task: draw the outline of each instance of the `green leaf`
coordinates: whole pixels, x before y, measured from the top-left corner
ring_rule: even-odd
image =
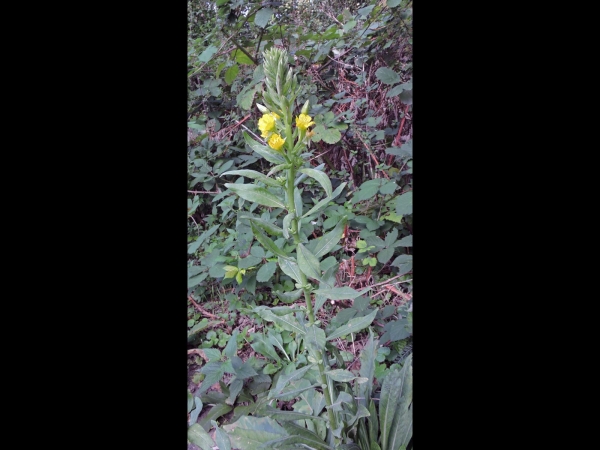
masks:
[[[356,193],[355,192],[352,198],[352,203],[354,204],[360,201],[373,199],[379,191],[379,186],[373,184],[365,185],[363,184]]]
[[[283,225],[283,236],[287,239],[291,238],[290,237],[290,233],[291,223],[292,219],[296,217],[296,213],[289,213],[285,216],[284,217],[283,222],[282,227]]]
[[[395,242],[394,245],[394,247],[400,247],[398,246],[407,247],[412,247],[413,243],[412,235],[411,235],[403,237],[401,240]]]
[[[362,330],[371,324],[379,310],[376,309],[366,316],[354,318],[348,321],[348,323],[338,328],[331,333],[327,338],[328,342],[339,337],[347,335],[351,333],[355,333]]]
[[[203,450],[212,450],[213,445],[214,445],[213,441],[208,434],[201,425],[196,423],[188,428],[187,437],[190,442],[199,447]]]
[[[392,194],[398,187],[398,186],[395,181],[387,181],[380,187],[379,192],[383,195]]]
[[[297,246],[297,259],[300,270],[307,276],[314,279],[319,280],[321,276],[321,270],[319,261],[303,244],[299,243]]]
[[[388,98],[396,96],[400,94],[404,89],[405,88],[401,85],[398,85],[388,91],[386,95],[386,98]]]
[[[216,420],[230,412],[233,409],[232,406],[223,403],[216,403],[206,414],[198,423],[201,426],[207,431],[210,429],[210,420]],[[226,398],[225,394],[221,393],[214,393],[216,394],[220,394],[219,396],[223,402],[227,399]],[[206,398],[207,402],[204,403],[215,403],[217,402],[207,399]]]
[[[390,8],[392,8],[396,7],[400,4],[402,0],[387,0],[387,1],[386,5]]]
[[[400,75],[393,70],[386,67],[380,67],[375,73],[375,75],[381,82],[389,85],[394,84],[400,81]]]
[[[357,22],[354,20],[350,20],[350,21],[346,23],[343,27],[344,32],[346,32],[350,30],[356,26]]]
[[[270,162],[274,164],[282,164],[286,162],[281,153],[274,150],[267,146],[265,146],[256,141],[252,139],[248,133],[244,131],[243,133],[246,144],[255,152],[260,156]]]
[[[287,431],[274,420],[268,417],[241,416],[236,422],[222,426],[227,433],[234,448],[248,450],[258,450],[265,443],[278,438],[284,437],[288,435]]]
[[[258,270],[256,280],[259,282],[265,282],[270,280],[273,276],[275,272],[277,266],[275,262],[267,262],[266,264],[262,265],[262,267]]]
[[[406,446],[412,436],[412,426],[413,422],[412,411],[412,399],[413,395],[412,382],[412,353],[406,359],[402,368],[398,376],[400,378],[399,382],[394,379],[390,380],[394,383],[390,392],[395,396],[396,403],[394,415],[389,434],[387,448],[390,450],[399,450],[402,446]],[[394,371],[389,373],[384,380],[384,384],[391,374],[394,378],[398,372]],[[396,390],[397,386],[399,386],[399,390]]]
[[[312,208],[307,212],[302,215],[302,218],[306,217],[323,209],[340,194],[345,187],[348,182],[343,182],[333,191],[331,196],[325,198],[320,201]]]
[[[256,352],[260,354],[271,358],[278,362],[281,362],[281,359],[275,350],[272,344],[268,341],[266,337],[260,334],[254,334],[253,336],[254,340],[250,345]]]
[[[253,100],[255,93],[255,88],[249,89],[244,89],[237,94],[236,99],[237,102],[240,107],[245,110],[250,110]]]
[[[328,252],[335,247],[342,237],[344,232],[347,221],[347,216],[345,216],[340,220],[338,221],[334,229],[324,235],[316,240],[316,243],[313,249],[313,253],[316,258],[320,258],[328,253]]]
[[[311,369],[316,364],[309,364],[299,369],[295,370],[288,374],[282,373],[279,377],[276,385],[270,392],[268,398],[273,398],[273,396],[282,393],[284,388],[292,381],[301,379],[307,371]]]
[[[384,264],[388,262],[390,260],[394,253],[394,248],[386,248],[382,250],[377,254],[377,259],[380,263]]]
[[[203,406],[203,404],[200,398],[198,397],[194,397],[194,400],[196,407],[190,414],[190,425],[192,425],[196,423],[199,415],[202,410]]]
[[[254,63],[251,58],[250,58],[244,53],[238,49],[234,49],[232,53],[232,57],[234,57],[236,62],[247,65],[254,65]],[[250,109],[248,108],[243,108],[246,109]]]
[[[291,303],[299,299],[303,292],[302,288],[291,292],[283,292],[275,291],[275,293],[280,300],[286,303]]]
[[[219,49],[213,45],[211,45],[205,49],[201,54],[199,57],[199,61],[202,62],[207,63],[217,51]]]
[[[201,234],[196,241],[189,245],[188,250],[188,254],[193,254],[199,247],[204,241],[206,239],[212,235],[220,226],[222,224],[216,224]]]
[[[324,173],[320,171],[313,169],[308,168],[304,168],[299,170],[299,172],[303,173],[316,180],[320,183],[323,188],[328,196],[332,196],[332,187],[331,182],[328,176]]]
[[[283,230],[279,227],[265,220],[248,215],[240,214],[238,219],[247,219],[254,223],[269,233],[273,236],[278,236],[278,237],[283,235]]]
[[[237,175],[249,178],[256,179],[270,186],[275,187],[282,188],[281,184],[275,180],[259,172],[252,170],[242,169],[244,170],[238,170],[228,171],[221,174],[220,177],[227,175]]]
[[[263,8],[257,12],[254,21],[254,23],[258,26],[264,29],[270,20],[273,14],[273,10],[270,8]]]
[[[215,442],[220,450],[231,450],[231,446],[229,438],[225,432],[219,427],[217,422],[211,419],[211,423],[215,429]]]
[[[278,260],[279,265],[282,271],[293,279],[298,283],[302,283],[302,281],[298,264],[290,259],[279,257]]]
[[[323,417],[291,411],[280,410],[267,405],[265,409],[265,413],[270,417],[277,420],[285,422],[286,421],[292,421],[304,419],[313,420],[318,420],[327,421],[327,419]]]
[[[325,349],[326,341],[326,336],[324,330],[314,324],[310,326],[305,325],[306,331],[306,335],[304,339],[305,344],[310,354],[315,358],[317,358],[318,352]]]
[[[227,84],[231,85],[237,76],[239,72],[239,67],[236,63],[229,68],[228,69],[225,74],[225,80]]]
[[[217,6],[220,6],[225,4],[229,2],[231,0],[217,0],[216,3]]]
[[[265,250],[261,247],[257,245],[255,245],[251,247],[251,255],[256,257],[259,258],[265,258]]]
[[[357,10],[358,14],[364,17],[368,16],[371,12],[375,6],[376,5],[370,5]]]
[[[412,206],[413,202],[412,197],[412,191],[408,191],[396,198],[395,206],[396,208],[396,214],[403,215],[412,214]]]
[[[219,381],[222,377],[225,372],[224,371],[223,362],[209,362],[200,369],[200,373],[206,374],[198,391],[199,394],[206,392],[211,386]]]
[[[371,397],[373,385],[374,370],[375,364],[375,359],[377,355],[377,351],[376,351],[379,341],[373,339],[373,334],[371,330],[369,330],[369,338],[362,350],[360,356],[360,363],[359,376],[367,378],[368,382],[359,385],[359,395],[365,399],[360,401],[361,404],[366,405],[371,401]]]
[[[333,370],[325,371],[325,374],[335,381],[342,382],[348,382],[354,379],[360,377],[356,377],[352,372],[344,369],[335,369]]]
[[[361,295],[367,291],[360,292],[353,289],[349,287],[342,287],[338,288],[324,289],[319,289],[312,291],[316,294],[323,295],[327,298],[333,300],[353,299]]]
[[[265,189],[252,184],[243,184],[225,183],[224,186],[234,192],[242,198],[249,201],[258,203],[264,206],[285,208],[285,204],[282,200]]]
[[[281,317],[274,314],[269,310],[264,310],[258,312],[263,319],[267,321],[273,322],[283,329],[289,331],[295,332],[304,336],[306,333],[302,325],[296,320],[292,314],[286,315]]]
[[[254,236],[266,249],[270,251],[274,254],[286,259],[290,257],[282,250],[267,236],[251,221],[251,226]]]
[[[323,450],[336,450],[329,446],[315,433],[302,426],[300,426],[293,422],[283,422],[282,427],[288,432],[289,436],[284,442],[288,444],[303,444],[309,448]]]
[[[404,90],[400,95],[400,100],[403,104],[407,105],[411,105],[413,102],[412,90]]]
[[[341,140],[341,134],[339,130],[335,128],[325,128],[321,123],[315,127],[314,132],[315,132],[313,140],[317,142],[321,140],[325,142],[330,144],[334,144]]]
[[[236,339],[239,334],[239,330],[235,328],[233,332],[230,339],[223,351],[223,355],[227,356],[230,360],[231,359],[237,354],[237,343]]]

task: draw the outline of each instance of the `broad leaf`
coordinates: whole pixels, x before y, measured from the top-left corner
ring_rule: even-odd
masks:
[[[254,340],[250,345],[256,352],[260,354],[271,358],[278,362],[281,362],[281,359],[268,339],[262,335],[258,334],[253,334]]]
[[[321,272],[319,260],[302,244],[300,242],[297,246],[297,257],[299,268],[309,277],[314,279],[319,280],[321,276]]]
[[[201,448],[203,450],[211,450],[214,445],[213,441],[205,430],[200,425],[196,423],[189,427],[187,435],[189,441]]]
[[[281,425],[287,431],[291,438],[286,439],[286,443],[295,444],[304,444],[310,448],[321,450],[336,450],[329,446],[315,433],[293,422],[285,422]]]
[[[257,282],[265,282],[270,280],[273,276],[277,267],[275,262],[270,261],[265,264],[258,270],[256,278]]]
[[[400,75],[393,70],[386,67],[381,67],[375,72],[375,76],[382,82],[389,85],[394,84],[400,81]]]
[[[376,309],[366,316],[350,319],[348,323],[338,328],[331,333],[327,338],[328,342],[339,337],[347,335],[351,333],[355,333],[362,330],[370,325],[374,319],[376,314],[377,314],[378,310]]]
[[[271,18],[273,14],[273,10],[270,8],[263,8],[257,12],[255,16],[254,23],[258,26],[262,28],[265,28]]]
[[[279,299],[286,303],[290,303],[296,300],[298,300],[303,293],[303,289],[297,289],[297,290],[289,292],[283,292],[275,291],[275,293]]]
[[[213,45],[211,45],[205,49],[200,55],[198,59],[202,62],[207,63],[213,56],[217,51],[219,49]]]
[[[325,349],[326,341],[326,336],[324,330],[314,324],[311,326],[305,325],[306,331],[306,335],[304,339],[305,344],[310,354],[316,359],[319,351],[323,351]]]
[[[272,440],[283,437],[288,435],[284,428],[279,425],[276,421],[268,417],[241,416],[236,422],[221,427],[227,432],[233,448],[248,450],[257,450],[265,443]]]
[[[262,173],[252,170],[242,169],[244,170],[237,170],[229,171],[225,172],[220,175],[221,177],[227,175],[237,175],[249,178],[256,179],[268,185],[273,187],[277,187],[281,188],[282,187],[280,183],[273,179],[268,177]]]
[[[401,215],[412,214],[413,210],[412,205],[413,202],[412,197],[412,190],[403,194],[396,198],[395,204],[396,210],[396,214]]]
[[[331,182],[328,176],[323,172],[308,168],[304,168],[299,170],[299,172],[303,173],[316,180],[320,183],[323,188],[328,196],[332,196],[332,187]]]
[[[342,237],[344,232],[347,221],[347,216],[344,216],[336,225],[334,229],[319,238],[313,248],[313,253],[316,258],[320,258],[325,255],[334,248]]]
[[[230,440],[226,433],[221,429],[216,421],[212,420],[211,419],[211,423],[215,429],[215,442],[220,450],[231,450]]]
[[[285,208],[286,206],[284,202],[279,198],[265,189],[251,184],[241,184],[225,183],[224,186],[234,192],[240,197],[249,201],[258,203],[264,206]]]
[[[411,235],[403,237],[401,240],[395,242],[394,245],[394,247],[400,247],[398,246],[407,247],[412,247],[413,243],[412,242],[413,240]]]
[[[226,71],[225,76],[225,80],[227,84],[231,85],[237,76],[239,72],[239,68],[238,64],[234,64]]]

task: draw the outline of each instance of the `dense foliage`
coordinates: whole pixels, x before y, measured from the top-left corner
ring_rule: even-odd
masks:
[[[188,5],[188,196],[188,303],[189,433],[190,448],[299,448],[398,449],[412,446],[412,1],[394,0],[355,3],[337,0],[324,3],[306,0],[249,2],[189,0]],[[277,87],[275,72],[264,59],[267,54],[284,54],[286,69]],[[296,160],[291,157],[291,141],[301,137]],[[271,145],[273,133],[286,139],[282,147]],[[286,85],[288,68],[296,77]],[[310,121],[295,120],[303,112]],[[270,111],[279,116],[271,123]]]

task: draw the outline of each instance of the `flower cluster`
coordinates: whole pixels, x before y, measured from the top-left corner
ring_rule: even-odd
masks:
[[[261,132],[261,136],[265,138],[269,136],[269,135],[275,128],[275,120],[281,118],[277,113],[269,113],[263,114],[262,118],[258,122],[258,127]]]

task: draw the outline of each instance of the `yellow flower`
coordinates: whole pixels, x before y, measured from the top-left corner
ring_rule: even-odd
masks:
[[[310,116],[306,114],[300,114],[296,119],[296,125],[299,129],[304,130],[305,130],[309,127],[316,124],[315,123]]]
[[[275,150],[280,151],[281,148],[284,144],[286,139],[282,139],[280,135],[274,133],[270,138],[268,141],[269,146]]]
[[[268,114],[263,114],[262,118],[258,122],[258,126],[262,137],[267,137],[270,131],[273,131],[275,128],[275,119],[281,117],[275,113],[266,113]]]

